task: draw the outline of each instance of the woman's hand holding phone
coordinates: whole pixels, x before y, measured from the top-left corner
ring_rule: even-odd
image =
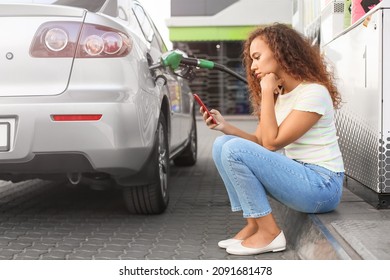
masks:
[[[221,130],[222,126],[221,127],[221,122],[223,122],[223,118],[219,112],[217,110],[213,109],[210,111],[202,101],[198,95],[196,94],[192,94],[194,95],[194,99],[197,101],[200,106],[200,112],[203,116],[203,118],[206,124],[209,128],[214,129]]]
[[[210,120],[212,124],[217,124],[217,122],[216,120],[208,109],[200,98],[197,94],[193,94],[194,98],[200,106],[202,115],[205,111],[207,114],[207,118],[210,118],[211,116],[211,120]],[[206,122],[206,119],[205,120]]]

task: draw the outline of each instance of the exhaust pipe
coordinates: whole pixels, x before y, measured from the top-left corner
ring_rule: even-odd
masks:
[[[69,181],[72,185],[78,185],[80,183],[82,176],[82,174],[80,173],[67,173],[67,177]]]

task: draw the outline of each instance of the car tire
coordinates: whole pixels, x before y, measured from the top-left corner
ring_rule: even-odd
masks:
[[[192,166],[196,163],[197,159],[197,129],[195,117],[194,113],[193,112],[192,121],[192,126],[190,134],[190,140],[186,146],[183,150],[184,151],[173,160],[175,165],[178,166]]]
[[[126,206],[129,212],[133,214],[160,214],[167,208],[169,201],[169,191],[168,187],[169,171],[169,154],[168,137],[166,121],[163,113],[161,113],[159,119],[156,135],[155,146],[153,150],[152,162],[150,164],[154,165],[154,172],[152,183],[145,185],[129,187],[123,189],[123,194]]]

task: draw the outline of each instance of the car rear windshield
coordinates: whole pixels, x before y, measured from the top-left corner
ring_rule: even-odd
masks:
[[[97,12],[101,9],[105,2],[110,1],[112,0],[11,0],[9,1],[0,1],[1,3],[5,2],[10,3],[29,3],[42,4],[61,5],[75,7],[86,9],[89,11],[93,12]]]

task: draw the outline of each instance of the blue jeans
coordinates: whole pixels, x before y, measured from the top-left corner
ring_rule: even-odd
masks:
[[[270,214],[272,210],[268,200],[267,194],[294,210],[307,213],[319,213],[333,211],[338,205],[342,195],[344,172],[334,172],[317,165],[298,162],[279,153],[270,151],[255,143],[235,136],[225,135],[217,138],[213,145],[213,158],[227,190],[231,205],[232,211],[243,211],[244,218],[257,218]]]

